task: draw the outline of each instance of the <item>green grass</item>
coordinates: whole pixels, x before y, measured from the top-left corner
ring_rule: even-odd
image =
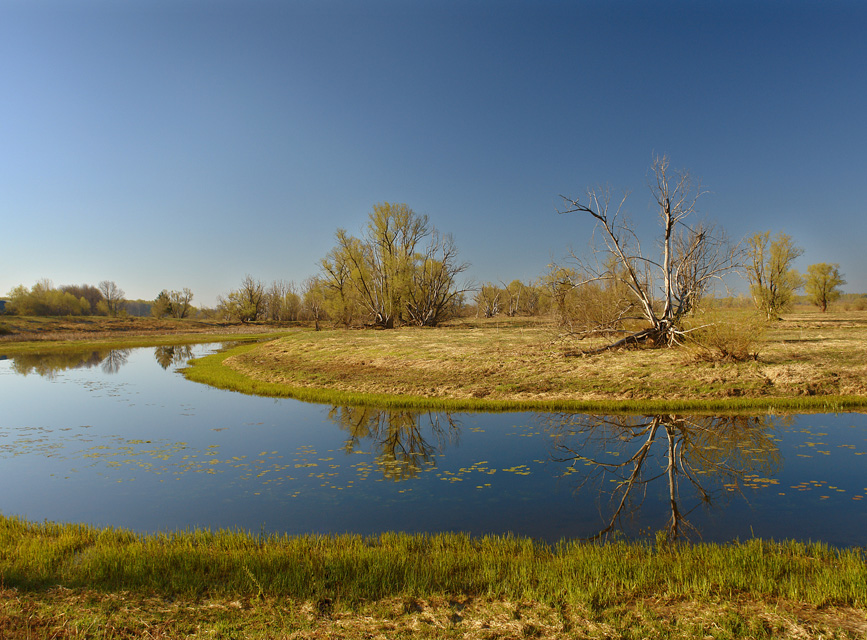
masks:
[[[348,604],[392,597],[427,597],[437,595],[459,595],[574,603],[600,602],[610,606],[653,594],[669,598],[714,599],[746,595],[761,599],[783,598],[817,606],[867,607],[867,560],[863,549],[834,549],[826,545],[754,540],[724,544],[625,542],[592,543],[567,541],[554,545],[508,536],[471,537],[463,534],[411,535],[391,532],[376,536],[262,536],[239,531],[194,531],[141,536],[122,529],[98,529],[84,525],[29,522],[15,517],[0,516],[0,575],[5,586],[30,591],[58,586],[112,591],[136,591],[178,597],[239,595],[331,600]]]
[[[8,637],[129,637],[119,632],[109,634],[105,621],[150,598],[169,613],[155,620],[179,625],[179,609],[199,609],[199,629],[233,631],[281,622],[292,628],[322,629],[343,616],[392,618],[418,621],[426,609],[432,637],[466,637],[434,625],[434,618],[445,610],[454,626],[472,614],[490,618],[504,606],[526,635],[567,638],[570,625],[583,624],[640,631],[645,637],[688,637],[710,624],[732,638],[773,637],[787,626],[766,624],[782,611],[808,608],[815,611],[845,608],[867,620],[867,560],[863,549],[835,549],[825,545],[752,540],[719,545],[657,542],[562,543],[553,545],[507,536],[472,537],[461,534],[415,535],[388,533],[376,536],[260,536],[237,531],[197,531],[143,536],[119,529],[97,529],[82,525],[29,522],[18,518],[0,516],[0,587],[8,598],[0,607],[0,627],[38,629],[33,609],[56,624],[86,620],[100,610],[102,635],[3,635]],[[215,617],[207,609],[214,605],[238,614]],[[260,632],[228,637],[273,637]],[[577,637],[631,637],[621,634]],[[485,609],[471,614],[471,605]],[[551,632],[551,615],[558,621]]]

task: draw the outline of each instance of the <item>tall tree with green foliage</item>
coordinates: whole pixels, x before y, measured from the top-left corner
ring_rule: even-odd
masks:
[[[805,290],[811,302],[820,308],[823,313],[827,310],[828,305],[840,298],[842,291],[838,288],[847,283],[839,271],[839,264],[819,263],[818,264],[809,265],[805,281]]]
[[[450,235],[442,236],[430,225],[427,215],[418,215],[406,205],[385,202],[374,206],[362,237],[358,239],[339,228],[336,233],[337,244],[321,262],[323,282],[329,294],[340,296],[340,305],[355,303],[362,307],[375,325],[384,328],[392,328],[400,322],[431,326],[442,320],[456,295],[455,278],[469,266],[457,261],[457,250]],[[349,309],[343,308],[339,315],[341,319],[350,318]]]
[[[260,319],[265,314],[266,303],[265,289],[263,283],[248,274],[239,289],[229,292],[226,298],[218,297],[218,308],[224,315],[244,323]]]
[[[81,285],[65,285],[60,287],[60,290],[66,293],[69,293],[78,299],[84,298],[89,308],[84,310],[84,314],[96,314],[99,302],[103,300],[103,296],[97,287],[91,285],[83,284]]]
[[[167,316],[171,316],[180,319],[189,316],[193,308],[191,303],[193,295],[190,289],[185,288],[181,291],[171,291],[163,290],[157,297],[151,307],[151,312],[154,317],[161,318]]]
[[[185,288],[180,291],[170,291],[169,296],[171,303],[171,314],[176,318],[181,319],[189,316],[193,308],[191,303],[193,298],[193,293],[189,288]]]
[[[322,276],[319,280],[324,294],[324,305],[328,316],[332,318],[334,322],[342,324],[348,328],[362,311],[362,306],[358,289],[353,278],[355,261],[352,256],[361,253],[360,241],[347,235],[345,230],[339,229],[336,234],[338,245],[332,249],[320,263]]]
[[[803,250],[796,246],[791,236],[781,232],[772,240],[769,231],[757,233],[747,239],[747,251],[748,261],[746,267],[747,277],[750,283],[750,291],[757,308],[766,314],[768,320],[775,319],[784,311],[790,307],[794,299],[795,292],[803,286],[803,280],[799,273],[791,267],[794,260],[803,254]]]
[[[172,309],[171,310],[172,304],[168,291],[164,289],[159,293],[151,307],[151,314],[156,318],[162,318],[166,316],[171,315]]]

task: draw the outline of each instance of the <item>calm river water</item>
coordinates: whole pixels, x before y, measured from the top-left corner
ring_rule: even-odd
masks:
[[[289,533],[464,532],[526,535],[550,541],[606,535],[646,536],[664,528],[693,540],[720,541],[757,536],[779,539],[821,540],[836,545],[867,545],[867,416],[855,413],[779,417],[605,416],[524,413],[454,414],[345,408],[247,396],[186,381],[177,370],[189,358],[213,351],[219,345],[17,357],[0,360],[0,513],[35,520],[82,522],[149,532],[201,527]]]

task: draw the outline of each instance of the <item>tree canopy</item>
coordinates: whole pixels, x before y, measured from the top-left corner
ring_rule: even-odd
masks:
[[[263,316],[266,306],[265,288],[261,281],[255,279],[248,273],[239,289],[231,291],[225,298],[221,297],[218,300],[218,308],[222,313],[243,323],[258,320]]]
[[[393,328],[397,322],[432,327],[447,317],[450,304],[459,293],[456,279],[469,265],[458,260],[457,249],[451,236],[441,234],[431,226],[427,216],[417,214],[405,204],[384,203],[374,205],[361,238],[356,238],[343,229],[338,229],[335,235],[337,244],[320,263],[326,305],[347,325],[360,307],[374,325],[384,328]]]
[[[843,294],[839,287],[846,283],[839,269],[839,264],[818,263],[809,266],[805,281],[805,289],[811,303],[819,307],[822,312],[826,311],[829,304],[837,300]]]
[[[768,320],[776,319],[778,315],[790,307],[794,299],[795,292],[803,286],[803,280],[798,272],[792,268],[793,261],[804,253],[802,249],[796,246],[791,236],[781,232],[771,241],[769,230],[761,233],[757,233],[747,239],[747,249],[748,261],[746,267],[747,277],[750,283],[750,291],[757,308],[766,314]]]

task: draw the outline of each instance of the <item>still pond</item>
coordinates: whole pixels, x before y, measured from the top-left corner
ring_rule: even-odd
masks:
[[[80,522],[151,532],[203,527],[295,534],[464,531],[475,535],[510,533],[543,539],[652,536],[661,529],[692,540],[723,541],[753,537],[822,541],[841,546],[867,546],[867,416],[858,413],[739,417],[675,416],[612,416],[530,413],[435,413],[338,407],[248,396],[189,382],[176,370],[190,358],[215,351],[219,345],[0,357],[0,513],[40,521]]]

